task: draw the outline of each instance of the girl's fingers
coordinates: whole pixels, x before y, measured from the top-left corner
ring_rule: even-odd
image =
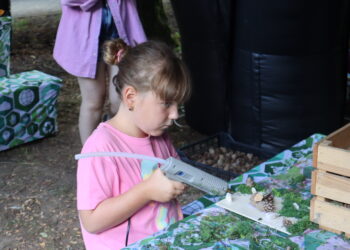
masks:
[[[174,181],[174,185],[175,189],[182,189],[182,191],[185,187],[185,185],[184,184],[180,182]]]
[[[175,188],[175,191],[177,195],[179,195],[183,193],[185,189],[186,186],[184,185],[182,185],[177,188]]]

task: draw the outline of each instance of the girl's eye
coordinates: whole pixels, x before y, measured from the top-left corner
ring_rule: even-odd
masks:
[[[173,102],[168,102],[164,101],[166,102],[161,102],[161,103],[165,108],[169,108],[175,103]]]
[[[170,103],[166,102],[162,104],[167,108],[170,108],[172,104],[173,103],[168,102]]]

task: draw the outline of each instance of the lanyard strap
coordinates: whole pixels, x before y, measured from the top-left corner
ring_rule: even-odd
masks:
[[[130,231],[131,218],[128,218],[127,232],[126,233],[125,246],[129,245],[128,244],[129,233]]]

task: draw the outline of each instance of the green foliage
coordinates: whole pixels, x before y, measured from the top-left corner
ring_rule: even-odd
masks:
[[[251,239],[253,236],[254,231],[252,226],[250,222],[246,221],[239,221],[232,225],[232,227],[228,228],[227,233],[230,236],[227,238],[244,238]]]
[[[301,170],[297,167],[294,166],[290,168],[287,173],[278,175],[275,177],[274,178],[281,180],[285,180],[291,185],[296,184],[302,182],[305,178],[305,177],[301,172]]]
[[[297,222],[287,227],[288,232],[289,232],[294,235],[299,235],[303,233],[306,229],[317,229],[318,227],[318,225],[310,221],[309,215],[306,215]]]
[[[282,209],[278,211],[279,214],[286,217],[291,217],[300,218],[297,222],[287,227],[287,231],[294,235],[299,235],[303,233],[307,228],[313,229],[318,228],[318,225],[310,221],[309,216],[309,211],[310,199],[304,200],[300,194],[291,192],[285,189],[272,189],[273,196],[280,197],[283,199]],[[300,207],[297,210],[293,204],[295,203]]]
[[[267,231],[265,235],[259,236],[255,234],[256,229],[254,227],[255,221],[247,220],[242,217],[230,213],[226,214],[222,214],[211,216],[206,216],[201,219],[199,226],[192,224],[189,225],[189,229],[176,235],[174,243],[175,246],[183,247],[186,249],[200,249],[212,246],[213,243],[231,239],[229,240],[241,239],[248,240],[250,243],[251,249],[264,249],[268,250],[275,249],[298,249],[298,246],[289,239],[282,236],[275,235],[271,235],[270,231]],[[168,243],[163,242],[163,246]]]
[[[278,211],[279,214],[286,217],[291,217],[300,218],[297,222],[287,227],[287,231],[294,235],[298,235],[302,234],[305,230],[309,228],[311,229],[318,228],[318,225],[310,221],[309,216],[309,211],[310,199],[304,200],[299,193],[294,193],[284,189],[272,189],[272,193],[277,197],[283,198],[282,209]],[[293,203],[296,203],[300,209],[296,209]]]
[[[250,194],[252,193],[251,189],[252,188],[244,184],[242,184],[238,185],[235,189],[235,191],[239,192],[243,194]]]
[[[276,197],[283,197],[288,191],[289,190],[283,189],[279,189],[273,188],[272,191],[273,196]]]
[[[234,191],[239,192],[243,194],[252,194],[252,190],[251,192],[252,187],[250,187],[245,184],[241,184],[237,186],[234,189]],[[255,183],[253,186],[258,192],[262,192],[264,191],[264,187],[260,185]]]
[[[280,249],[291,249],[289,250],[299,249],[298,245],[290,240],[290,239],[277,236],[273,235],[270,235],[268,239],[262,240],[259,241],[259,246],[255,249],[263,250]]]
[[[235,239],[239,238],[252,239],[254,231],[253,229],[252,222],[248,221],[242,221],[230,214],[221,214],[214,216],[207,216],[203,217],[200,223],[198,230],[194,230],[186,233],[183,237],[187,239],[185,240],[190,243],[211,243],[219,241],[223,239]]]
[[[283,195],[283,205],[282,209],[278,211],[279,214],[283,216],[289,217],[302,218],[306,215],[309,214],[309,205],[310,201],[309,199],[305,200],[302,198],[300,194],[291,192],[288,192]],[[299,209],[296,209],[292,203],[296,203],[299,207]]]

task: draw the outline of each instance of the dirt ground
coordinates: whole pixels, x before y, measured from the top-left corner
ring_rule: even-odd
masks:
[[[11,55],[11,73],[18,73],[35,69],[61,78],[63,82],[57,105],[59,131],[57,135],[33,142],[25,144],[9,150],[0,152],[0,249],[84,249],[79,226],[76,209],[75,185],[76,163],[74,159],[74,154],[79,153],[81,148],[77,126],[80,98],[78,86],[75,78],[69,75],[56,64],[52,57],[53,45],[59,19],[59,15],[51,15],[42,17],[17,19],[13,20],[13,27]],[[169,132],[177,148],[204,137],[187,127],[183,128],[175,127]],[[202,195],[202,193],[191,189],[188,194],[180,197],[181,203],[186,203]]]

